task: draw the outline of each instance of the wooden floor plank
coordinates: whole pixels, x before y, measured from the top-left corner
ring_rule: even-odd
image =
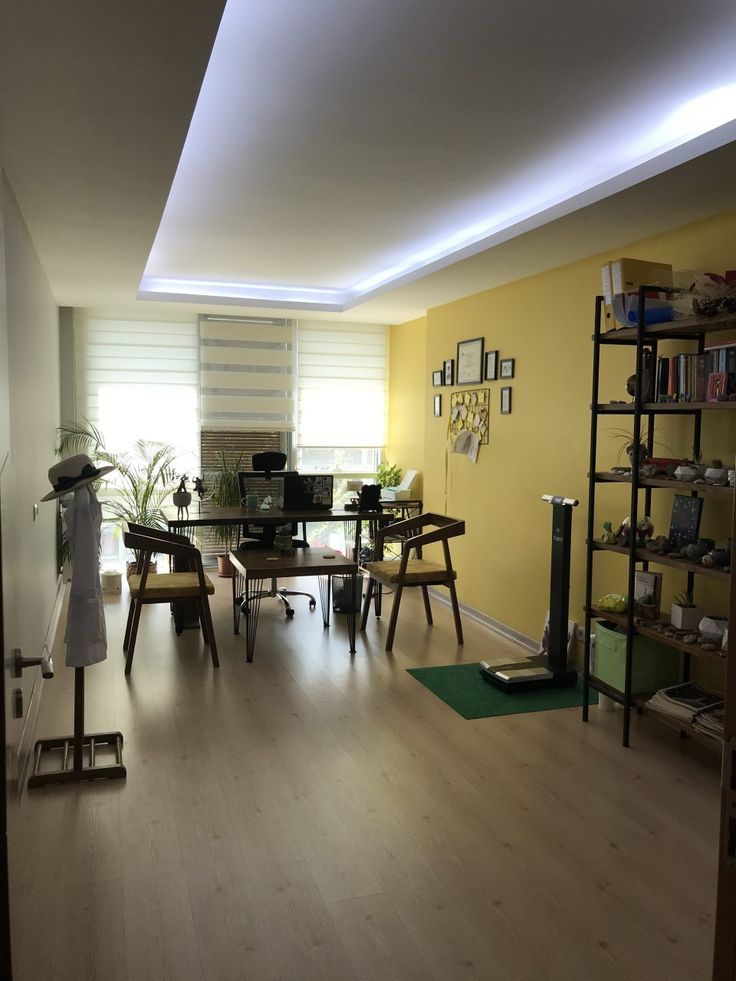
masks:
[[[335,615],[330,630],[297,599],[294,620],[286,621],[277,602],[263,601],[255,661],[245,663],[245,637],[232,635],[229,582],[218,579],[213,605],[222,668],[214,671],[198,630],[176,635],[164,605],[145,609],[132,674],[126,679],[121,648],[127,604],[125,595],[107,602],[109,659],[87,670],[87,729],[123,730],[128,780],[28,791],[12,818],[10,843],[14,955],[18,980],[186,981],[355,979],[545,981],[708,981],[711,958],[719,798],[717,761],[700,748],[635,716],[630,750],[620,747],[620,713],[593,710],[585,726],[577,709],[465,721],[409,675],[405,668],[514,657],[519,651],[475,621],[465,623],[466,644],[458,648],[447,608],[435,603],[435,627],[423,623],[420,597],[405,596],[393,653],[383,651],[387,621],[371,618],[354,657],[349,656],[345,618]],[[42,702],[38,736],[62,735],[70,728],[73,673],[60,668]],[[40,936],[28,926],[41,917],[46,927]]]

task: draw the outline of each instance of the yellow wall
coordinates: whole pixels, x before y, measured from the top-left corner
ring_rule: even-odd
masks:
[[[427,417],[425,402],[425,375],[427,330],[425,317],[392,328],[390,332],[389,423],[387,460],[398,465],[404,472],[408,469],[419,470],[421,480],[412,488],[412,494],[422,495],[421,475],[424,469],[425,436]],[[426,394],[426,399],[431,400],[430,394]]]
[[[389,457],[403,466],[419,466],[423,473],[425,507],[466,519],[468,534],[453,547],[462,601],[532,639],[540,635],[549,595],[551,509],[540,497],[549,492],[581,499],[574,514],[570,616],[582,623],[584,589],[594,296],[600,291],[601,263],[623,255],[672,263],[673,267],[715,271],[736,267],[736,212],[731,212],[685,227],[430,310],[424,318],[392,329]],[[447,451],[448,389],[443,387],[443,417],[433,418],[431,372],[456,355],[457,341],[484,335],[486,349],[499,348],[500,357],[515,357],[512,415],[499,415],[501,381],[483,383],[490,389],[491,421],[489,446],[482,446],[476,463]],[[625,380],[633,370],[632,352],[606,348],[600,400],[626,399]],[[735,445],[732,414],[721,414],[714,428],[712,412],[704,421],[705,459],[718,455],[733,462]],[[601,487],[596,510],[596,535],[605,518],[617,525],[628,513],[628,487]],[[626,588],[626,562],[613,554],[596,557],[596,592]],[[703,530],[722,541],[729,530],[728,507],[718,509],[709,497],[704,507]],[[687,424],[680,419],[668,424],[662,438],[676,455],[687,455],[692,444]],[[667,533],[672,495],[666,490],[655,496],[654,516],[657,533]],[[598,468],[614,465],[621,440],[601,434]],[[685,586],[684,575],[664,569],[667,598]],[[424,427],[423,459],[408,458],[408,446]],[[725,609],[725,591],[717,589],[710,602]],[[609,428],[623,428],[626,419],[611,422]]]

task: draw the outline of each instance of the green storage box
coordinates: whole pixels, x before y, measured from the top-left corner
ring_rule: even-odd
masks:
[[[633,639],[632,658],[632,693],[652,693],[662,688],[677,684],[680,680],[680,652],[671,647],[646,637],[635,635]],[[615,630],[613,624],[597,621],[595,631],[596,637],[594,663],[591,673],[597,678],[619,691],[624,691],[625,675],[626,633]]]

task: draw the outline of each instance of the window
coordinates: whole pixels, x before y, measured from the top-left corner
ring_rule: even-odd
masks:
[[[388,329],[385,325],[328,323],[300,321],[298,327],[298,416],[296,450],[297,469],[332,472],[346,476],[374,476],[385,443],[388,339]]]
[[[178,465],[182,472],[196,473],[199,467],[199,370],[197,326],[195,322],[158,322],[128,321],[93,316],[84,311],[76,311],[74,328],[74,351],[77,419],[86,418],[102,431],[107,449],[113,452],[126,451],[140,438],[172,444],[180,451]]]

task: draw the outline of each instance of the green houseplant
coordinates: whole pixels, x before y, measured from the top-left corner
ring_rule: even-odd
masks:
[[[377,468],[376,475],[376,481],[382,488],[391,487],[395,487],[401,482],[402,472],[398,466],[385,461],[380,463]]]
[[[93,460],[105,462],[115,466],[117,473],[112,494],[102,502],[105,517],[114,521],[120,526],[127,520],[149,527],[166,530],[167,524],[163,509],[166,499],[174,489],[177,481],[175,469],[176,448],[169,444],[140,439],[129,452],[115,453],[106,448],[103,433],[88,420],[63,423],[57,430],[58,437],[57,454],[62,455],[67,453],[86,452]]]
[[[243,462],[244,455],[243,451],[231,453],[221,447],[218,453],[216,465],[205,473],[206,482],[211,491],[210,502],[216,507],[240,507],[241,497],[238,472],[244,469]],[[222,544],[224,552],[218,556],[218,574],[223,577],[233,577],[233,568],[229,559],[229,551],[234,547],[237,537],[237,527],[231,525],[215,526],[215,535],[218,542]]]

